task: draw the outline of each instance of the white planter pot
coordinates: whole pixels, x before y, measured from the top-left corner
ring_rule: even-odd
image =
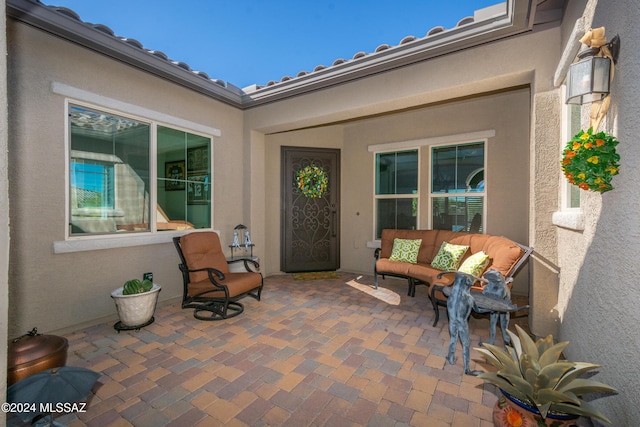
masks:
[[[114,300],[118,315],[122,324],[129,329],[134,329],[139,326],[143,326],[152,319],[155,310],[159,292],[162,289],[160,285],[154,284],[150,291],[138,294],[127,295],[123,295],[123,286],[111,292],[111,296]]]

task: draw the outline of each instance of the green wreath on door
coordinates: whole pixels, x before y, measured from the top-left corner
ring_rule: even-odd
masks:
[[[322,167],[311,164],[299,170],[296,174],[296,187],[298,192],[308,198],[320,198],[328,191],[328,176]]]

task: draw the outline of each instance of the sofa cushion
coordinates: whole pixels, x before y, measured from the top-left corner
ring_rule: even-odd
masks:
[[[413,265],[405,262],[393,261],[387,258],[380,258],[376,263],[376,270],[381,274],[385,274],[405,276],[409,275],[409,267]]]
[[[379,257],[381,259],[390,257],[392,250],[395,237],[396,238],[416,240],[417,238],[422,240],[418,255],[417,263],[423,263],[430,264],[440,244],[435,248],[435,241],[438,234],[438,230],[421,230],[389,229],[383,229],[381,237],[381,245]]]
[[[431,263],[431,267],[443,270],[456,270],[460,264],[463,257],[469,248],[469,246],[463,245],[455,245],[447,242],[443,242],[438,252]]]
[[[524,252],[517,244],[510,240],[502,237],[492,236],[492,238],[487,241],[483,249],[483,251],[491,257],[491,262],[488,267],[498,270],[503,276],[508,277],[511,273],[513,268]]]
[[[480,251],[470,256],[464,260],[458,269],[458,271],[465,273],[470,274],[478,278],[484,271],[489,264],[490,258],[484,251]]]
[[[450,284],[453,280],[454,275],[450,274],[444,276],[440,279],[435,278],[440,271],[432,267],[431,263],[443,243],[447,243],[469,247],[462,259],[461,264],[468,258],[481,251],[489,256],[489,264],[485,269],[493,268],[501,272],[505,277],[509,277],[518,260],[524,255],[524,250],[513,241],[505,237],[483,234],[476,234],[446,230],[419,230],[397,229],[383,229],[381,236],[381,246],[377,256],[375,270],[377,274],[389,274],[404,277],[413,277],[427,283]],[[422,239],[416,264],[388,260],[392,251],[395,238],[414,240]]]
[[[442,270],[437,269],[428,264],[422,264],[418,264],[410,265],[408,269],[408,274],[409,276],[429,285],[435,282],[447,284],[453,281],[454,275],[452,274],[445,274],[441,279],[437,279],[438,274],[442,273]]]
[[[415,240],[395,238],[391,256],[388,258],[393,261],[397,261],[408,262],[414,264],[417,262],[418,253],[423,239],[415,239]]]

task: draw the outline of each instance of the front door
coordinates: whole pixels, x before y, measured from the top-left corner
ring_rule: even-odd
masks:
[[[337,270],[339,266],[339,222],[340,150],[297,147],[282,147],[281,154],[282,167],[281,186],[282,215],[281,224],[281,271],[288,272],[321,271]]]

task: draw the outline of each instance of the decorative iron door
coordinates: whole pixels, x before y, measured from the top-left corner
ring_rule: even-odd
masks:
[[[282,169],[281,197],[282,205],[281,234],[281,269],[285,272],[322,271],[337,270],[339,266],[339,226],[340,150],[297,147],[282,147],[281,153]]]

